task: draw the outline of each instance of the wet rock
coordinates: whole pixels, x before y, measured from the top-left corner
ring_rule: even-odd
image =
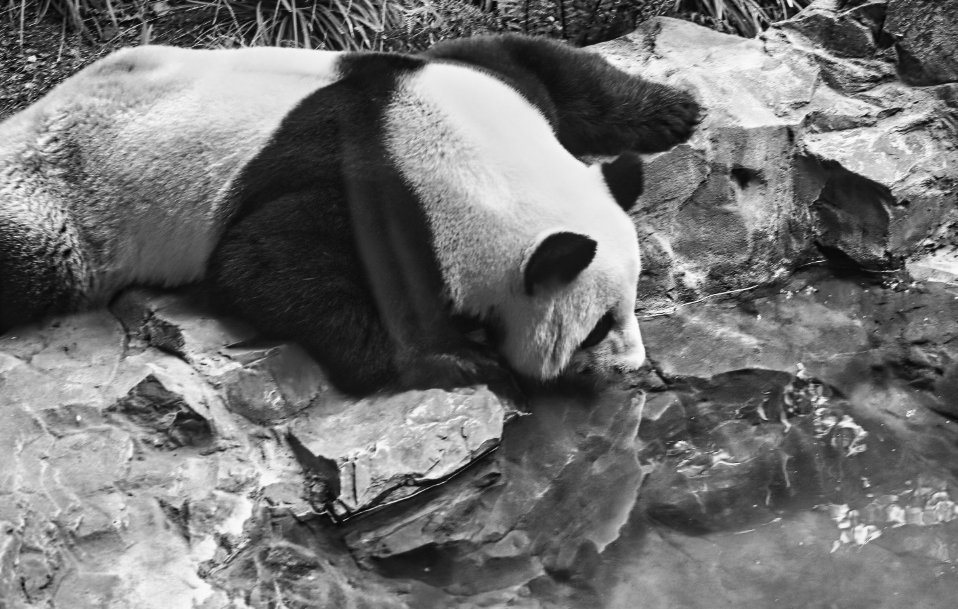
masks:
[[[654,466],[640,492],[635,511],[618,538],[603,552],[603,561],[592,580],[602,599],[595,606],[629,608],[638,597],[649,607],[704,607],[747,602],[791,606],[896,606],[903,594],[915,603],[938,607],[955,593],[956,508],[958,427],[935,412],[947,408],[951,394],[938,387],[951,363],[957,293],[952,286],[856,276],[835,277],[831,270],[811,267],[780,288],[693,304],[642,324],[650,352],[669,388],[650,399],[663,422],[681,406],[686,415],[685,426],[666,423],[664,429],[682,429],[663,443],[648,442],[642,454]]]
[[[448,478],[499,446],[506,420],[515,414],[485,387],[476,389],[451,392],[440,390],[412,391],[395,396],[365,399],[354,403],[344,403],[335,408],[313,408],[289,423],[289,438],[304,455],[304,465],[322,478],[335,473],[334,479],[328,481],[337,491],[329,508],[339,518],[402,498]]]
[[[894,415],[903,425],[895,430],[912,438],[917,448],[932,444],[932,433],[916,434],[908,428],[919,422],[939,427],[929,410],[950,414],[957,412],[952,392],[948,390],[954,374],[956,324],[958,300],[952,287],[934,283],[922,285],[895,279],[884,282],[858,278],[836,278],[827,269],[809,270],[796,276],[778,290],[754,296],[746,302],[718,299],[680,308],[675,314],[648,319],[642,326],[648,344],[675,344],[675,348],[648,351],[666,378],[708,378],[742,369],[765,368],[797,373],[801,368],[849,398],[874,401],[875,407]],[[883,398],[864,396],[879,384]],[[701,358],[703,351],[716,357]]]
[[[935,569],[883,547],[876,541],[861,546],[855,545],[832,551],[832,542],[837,536],[834,524],[823,512],[803,512],[777,520],[731,531],[703,536],[687,536],[664,529],[626,532],[613,551],[632,549],[627,558],[618,555],[614,558],[623,561],[623,571],[633,573],[632,577],[601,580],[598,585],[603,592],[600,606],[610,609],[627,609],[635,606],[636,599],[642,599],[642,607],[665,609],[678,606],[690,609],[707,609],[725,603],[731,606],[831,607],[876,607],[891,609],[901,606],[903,597],[916,606],[945,607],[958,590],[953,569]]]
[[[660,457],[665,454],[666,447],[689,438],[688,415],[680,397],[675,392],[667,391],[650,394],[647,398],[638,434],[641,456],[647,459]]]
[[[256,545],[210,573],[210,579],[252,607],[270,607],[280,605],[294,609],[309,609],[320,607],[351,609],[398,609],[423,605],[409,604],[402,599],[417,591],[407,587],[402,596],[389,587],[377,582],[375,577],[361,572],[347,560],[330,560],[330,549],[317,541],[335,536],[335,531],[325,530],[320,523],[308,525],[286,517],[275,518],[271,525],[262,527],[265,534]]]
[[[636,492],[646,472],[637,459],[635,440],[644,402],[643,396],[622,391],[591,398],[573,395],[541,397],[530,405],[531,415],[520,417],[508,425],[500,448],[490,460],[474,467],[436,491],[411,502],[347,524],[346,543],[363,563],[393,576],[412,577],[458,595],[479,594],[507,586],[519,585],[547,574],[562,581],[589,577],[593,557],[613,541],[636,501]]]
[[[958,294],[952,285],[915,282],[895,276],[846,275],[841,269],[812,266],[779,287],[706,300],[642,323],[650,354],[669,388],[650,397],[650,428],[666,430],[664,442],[645,438],[640,455],[654,467],[641,488],[635,511],[619,539],[606,550],[594,580],[599,588],[612,577],[603,606],[626,607],[630,597],[648,599],[650,606],[699,606],[699,594],[674,587],[671,581],[698,577],[699,570],[719,569],[738,584],[725,590],[721,580],[706,585],[709,593],[735,605],[743,593],[761,603],[782,597],[783,589],[794,590],[797,607],[818,603],[846,605],[896,598],[905,591],[932,606],[954,592],[949,586],[913,589],[909,573],[927,583],[954,571],[958,438],[950,389],[958,313]],[[870,582],[860,568],[878,569],[885,557],[895,557],[889,580]],[[758,549],[760,544],[786,543],[779,538],[802,531],[789,550],[773,557]],[[752,579],[745,564],[778,569],[774,592],[761,577]],[[841,591],[820,596],[804,588],[838,580],[853,583]],[[830,562],[829,570],[815,570],[812,554]],[[832,524],[810,515],[823,508]],[[682,547],[672,560],[668,556],[677,542]],[[795,563],[805,566],[787,576]],[[682,575],[667,574],[677,567]]]
[[[916,457],[907,458],[901,444],[829,387],[801,371],[797,376],[775,371],[757,369],[719,375],[705,381],[691,380],[675,390],[687,406],[690,434],[684,439],[670,442],[644,486],[639,503],[649,518],[666,526],[693,533],[724,530],[774,519],[779,512],[809,508],[838,498],[863,504],[868,493],[901,488],[907,478],[921,471]],[[888,472],[885,463],[890,459],[897,461],[896,470]]]

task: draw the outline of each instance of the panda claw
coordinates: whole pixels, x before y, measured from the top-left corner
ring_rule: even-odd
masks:
[[[662,125],[661,138],[657,143],[661,149],[667,149],[684,142],[689,139],[704,117],[703,111],[699,104],[688,94],[682,93],[681,98],[663,109],[660,118],[660,124]]]

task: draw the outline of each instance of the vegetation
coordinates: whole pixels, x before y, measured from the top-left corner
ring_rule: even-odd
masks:
[[[690,19],[725,32],[754,36],[770,23],[791,16],[811,0],[0,0],[0,8],[23,32],[33,20],[57,16],[65,26],[94,42],[107,43],[121,39],[125,42],[168,42],[201,46],[284,45],[331,49],[418,50],[442,39],[491,32],[519,32],[565,39],[579,46],[610,39],[631,30],[639,22],[661,14]]]

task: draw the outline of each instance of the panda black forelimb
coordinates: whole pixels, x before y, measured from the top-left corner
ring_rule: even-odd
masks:
[[[627,150],[645,153],[661,152],[687,140],[700,120],[700,106],[689,93],[668,85],[653,82],[614,67],[598,55],[551,40],[509,34],[445,41],[422,53],[427,57],[455,61],[482,68],[505,80],[541,110],[553,124],[560,142],[572,155],[616,155]]]

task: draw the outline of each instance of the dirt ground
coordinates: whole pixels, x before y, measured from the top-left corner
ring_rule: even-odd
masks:
[[[23,28],[8,15],[1,15],[0,20],[0,120],[34,101],[69,75],[108,51],[108,47],[92,45],[84,42],[79,34],[66,32],[54,19],[50,18],[38,23],[31,19],[27,19]]]
[[[110,28],[102,32],[91,32],[85,35],[64,26],[58,15],[51,11],[41,20],[34,15],[27,14],[21,19],[20,13],[0,12],[0,121],[36,100],[61,81],[86,65],[118,48],[142,43],[145,37],[139,20],[121,24],[121,28]],[[217,16],[203,9],[186,6],[179,6],[161,15],[151,15],[147,40],[154,44],[172,44],[182,46],[229,46],[232,40],[217,37]]]

